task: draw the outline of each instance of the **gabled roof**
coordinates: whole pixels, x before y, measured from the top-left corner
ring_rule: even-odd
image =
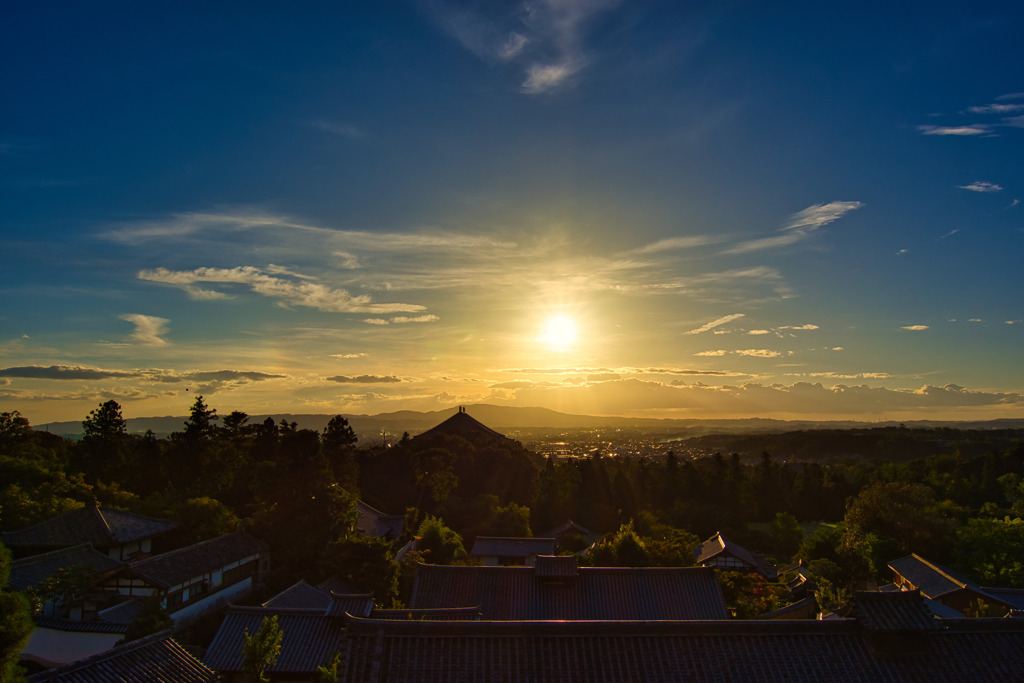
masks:
[[[558,556],[542,555],[537,557],[535,566],[534,567],[536,575],[541,578],[570,578],[578,576],[579,572],[578,562],[575,556]]]
[[[418,567],[410,605],[414,609],[449,608],[479,606],[485,620],[654,620],[677,619],[727,619],[726,608],[713,570],[706,568],[579,568],[576,577],[556,582],[545,576],[543,562],[541,569],[526,567],[487,567],[424,565]]]
[[[289,610],[234,606],[229,608],[216,635],[207,650],[204,659],[207,666],[219,672],[240,672],[244,669],[241,649],[244,633],[256,634],[265,619],[276,615],[283,634],[280,653],[276,664],[267,669],[268,673],[315,673],[318,666],[327,664],[340,649],[345,618],[327,616],[319,610]]]
[[[470,440],[474,437],[485,436],[489,438],[507,439],[507,437],[484,425],[466,413],[464,408],[460,408],[458,412],[434,427],[418,435],[414,439],[422,439],[443,434],[461,436]]]
[[[65,632],[122,634],[127,631],[128,624],[96,619],[85,621],[55,617],[38,616],[34,618],[35,627]]]
[[[277,609],[292,609],[296,608],[307,609],[318,609],[326,611],[331,602],[331,593],[309,585],[303,579],[295,584],[277,594],[262,604],[262,607]]]
[[[163,588],[167,588],[221,568],[227,565],[253,555],[269,552],[268,546],[258,539],[242,532],[236,532],[205,541],[173,551],[128,564],[130,571],[135,575],[153,585]]]
[[[55,574],[58,569],[80,564],[91,566],[98,575],[111,573],[123,567],[123,563],[95,550],[88,542],[81,544],[13,561],[10,566],[9,584],[12,589],[21,591],[37,585],[45,579]]]
[[[552,538],[487,537],[479,535],[475,540],[470,555],[478,557],[513,557],[524,558],[539,555],[554,555],[556,539]]]
[[[932,599],[937,599],[943,596],[966,588],[978,592],[983,592],[981,587],[969,579],[945,567],[931,562],[916,554],[913,554],[890,562],[888,566],[895,572],[908,581],[925,596]]]
[[[110,508],[104,508],[96,504],[83,507],[23,529],[3,533],[0,539],[8,547],[49,548],[58,548],[90,543],[98,549],[145,539],[179,526],[176,522],[149,517]]]
[[[758,560],[748,551],[735,543],[729,542],[719,532],[694,549],[695,563],[699,565],[710,561],[720,555],[730,555],[760,571],[767,570],[763,562]]]
[[[350,594],[346,595],[332,594],[326,612],[329,616],[342,617],[349,615],[364,617],[369,616],[373,607],[373,597],[371,592],[366,594]]]
[[[218,675],[177,643],[168,632],[163,632],[122,645],[94,656],[31,676],[28,680],[32,683],[54,682],[77,683],[108,683],[115,680],[124,683],[150,683],[157,680],[163,683],[212,683],[219,680]]]
[[[920,650],[904,651],[878,648],[878,641],[856,620],[824,621],[583,622],[393,621],[353,619],[349,622],[346,681],[404,683],[460,680],[471,681],[589,681],[693,681],[781,683],[833,681],[1000,682],[1019,679],[1024,653],[1024,623],[1012,619],[955,621],[938,630],[920,631]]]
[[[388,515],[373,508],[360,500],[357,500],[357,520],[355,526],[357,530],[369,536],[389,538],[395,538],[402,534],[405,527],[405,519],[403,515]]]
[[[132,598],[119,603],[97,613],[97,617],[102,620],[107,622],[127,625],[132,623],[141,614],[143,604],[141,599],[137,598]]]
[[[888,592],[868,591],[855,593],[853,601],[853,617],[870,631],[893,633],[911,631],[936,630],[941,628],[932,613],[927,607],[919,591]]]

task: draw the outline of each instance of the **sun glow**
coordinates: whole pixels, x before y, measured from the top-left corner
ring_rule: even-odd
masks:
[[[553,350],[566,350],[573,346],[577,339],[577,327],[574,320],[564,315],[556,315],[547,320],[539,340]]]

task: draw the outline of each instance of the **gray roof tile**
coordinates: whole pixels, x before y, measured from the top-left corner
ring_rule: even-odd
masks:
[[[124,564],[97,551],[87,542],[78,545],[20,559],[11,562],[9,584],[14,590],[23,590],[37,585],[43,580],[55,574],[58,569],[80,564],[89,565],[99,574],[111,573],[122,568]]]
[[[476,567],[419,565],[410,606],[415,609],[449,608],[479,606],[485,619],[500,620],[616,620],[727,619],[726,608],[713,570],[705,568],[579,568],[577,576],[555,581],[530,567]]]
[[[212,683],[219,680],[218,675],[193,656],[170,637],[168,631],[128,643],[80,661],[34,675],[29,678],[30,683],[109,683],[113,681],[124,683],[150,683],[157,681],[164,683]]]
[[[241,648],[245,631],[255,635],[265,619],[276,615],[282,632],[281,650],[276,664],[267,670],[272,673],[314,673],[317,667],[328,663],[340,649],[345,619],[325,615],[319,610],[297,609],[291,610],[242,607],[230,607],[227,612],[216,635],[207,650],[204,660],[207,666],[219,672],[242,672]]]
[[[172,529],[178,526],[176,522],[149,517],[95,505],[86,506],[32,526],[2,534],[0,540],[9,547],[54,548],[73,546],[85,542],[101,548],[142,540]]]
[[[128,564],[130,571],[137,576],[154,585],[166,588],[173,586],[206,573],[214,571],[251,555],[269,552],[269,547],[262,541],[242,532],[236,532]]]
[[[883,647],[855,620],[825,621],[567,622],[453,622],[354,620],[349,623],[346,654],[347,668],[342,680],[363,683],[386,681],[390,683],[447,681],[562,682],[599,680],[606,682],[740,682],[779,683],[831,681],[949,683],[1020,680],[1020,662],[1024,660],[1024,624],[1014,620],[959,620],[940,630],[922,631],[916,647],[902,650]]]

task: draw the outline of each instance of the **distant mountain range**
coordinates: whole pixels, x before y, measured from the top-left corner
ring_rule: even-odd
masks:
[[[918,428],[951,427],[962,429],[1024,429],[1024,419],[1007,419],[983,421],[896,421],[884,422],[781,420],[760,418],[738,419],[666,419],[575,415],[545,409],[478,404],[466,406],[467,413],[485,425],[503,433],[514,432],[539,436],[561,431],[600,429],[633,429],[643,432],[672,433],[694,436],[712,433],[773,433],[812,429],[842,429],[904,425]],[[458,407],[429,412],[401,411],[371,415],[343,414],[363,443],[400,436],[404,431],[414,436],[435,426],[456,413]],[[183,429],[187,416],[128,418],[127,425],[128,432],[142,434],[149,430],[160,438]],[[283,419],[297,423],[299,428],[322,432],[334,414],[264,414],[250,416],[249,424],[258,424],[271,417],[276,423]],[[70,437],[82,435],[82,422],[76,421],[35,425],[36,429]]]

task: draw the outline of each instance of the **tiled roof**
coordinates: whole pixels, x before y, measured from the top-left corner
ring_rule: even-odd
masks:
[[[1020,610],[1024,609],[1024,590],[1020,589],[1015,589],[991,587],[981,587],[984,594],[997,599],[1001,602],[1016,610]]]
[[[86,506],[23,529],[3,533],[0,540],[9,547],[58,548],[87,543],[99,548],[103,548],[148,538],[176,527],[176,522],[149,517],[95,505]]]
[[[343,617],[347,614],[362,617],[368,617],[373,607],[373,597],[371,592],[366,594],[350,594],[346,595],[332,594],[326,612],[330,616]]]
[[[141,614],[142,608],[142,600],[137,598],[133,598],[124,601],[112,607],[103,610],[96,615],[102,620],[108,622],[127,625],[131,623]]]
[[[409,607],[423,609],[480,606],[484,619],[499,620],[632,620],[727,619],[727,612],[713,570],[705,568],[579,568],[577,577],[564,581],[552,582],[529,567],[474,567],[431,565],[419,565]]]
[[[90,633],[123,633],[127,631],[128,623],[118,623],[107,620],[94,620],[84,621],[53,617],[38,616],[34,618],[35,625],[39,628],[43,628],[65,632]]]
[[[478,436],[484,436],[505,440],[507,437],[484,425],[461,410],[434,427],[418,435],[414,439],[421,439],[442,434],[450,434],[470,438]]]
[[[478,536],[475,541],[470,554],[477,557],[517,557],[524,558],[537,555],[553,555],[555,550],[555,538],[487,537],[483,536]]]
[[[109,683],[114,681],[124,683],[150,683],[157,681],[164,683],[211,683],[219,680],[218,675],[193,656],[170,637],[168,632],[152,635],[79,661],[54,669],[33,675],[28,679],[32,683],[56,682],[67,683]]]
[[[570,578],[578,576],[579,572],[578,563],[576,557],[571,555],[567,556],[561,556],[541,555],[537,557],[535,567],[535,573],[538,577],[547,578]]]
[[[965,620],[952,623],[946,629],[921,631],[920,646],[903,651],[877,647],[879,642],[855,620],[823,621],[613,622],[446,622],[353,620],[348,624],[345,681],[368,683],[387,681],[393,683],[445,681],[562,682],[599,680],[603,681],[784,683],[829,681],[951,683],[1019,680],[1024,656],[1024,624],[1016,620]]]
[[[93,568],[98,575],[119,570],[125,565],[121,562],[96,551],[88,542],[77,545],[13,561],[10,566],[9,586],[13,589],[21,591],[38,584],[43,580],[53,575],[59,569],[78,564],[84,564]]]
[[[268,669],[268,673],[314,673],[317,667],[328,663],[339,650],[345,619],[327,616],[317,610],[290,610],[244,607],[230,607],[227,612],[215,637],[207,650],[204,660],[207,666],[219,672],[241,672],[243,667],[241,648],[245,631],[255,635],[265,618],[276,615],[282,633],[281,650],[276,664]]]
[[[917,554],[913,554],[890,562],[888,566],[895,572],[908,581],[924,595],[929,598],[936,599],[965,588],[981,592],[982,588],[969,579],[947,568],[929,561]]]
[[[759,570],[766,569],[763,562],[758,560],[746,549],[734,543],[727,541],[719,532],[696,548],[694,554],[696,564],[703,564],[722,554],[728,554]]]
[[[467,607],[461,608],[415,609],[373,609],[369,616],[372,619],[449,621],[462,620],[478,620],[481,616],[479,607]]]
[[[307,584],[303,579],[295,584],[284,590],[262,604],[265,608],[281,608],[288,609],[297,608],[326,610],[332,601],[330,593]]]
[[[941,627],[925,604],[919,590],[900,592],[871,592],[867,591],[855,593],[853,603],[853,616],[867,629],[877,632],[900,632],[907,631],[936,630]]]
[[[356,529],[369,536],[391,538],[396,538],[403,532],[405,525],[405,519],[403,515],[388,515],[375,509],[361,501],[356,500],[357,514]]]
[[[214,571],[251,555],[268,552],[269,548],[265,543],[243,532],[237,532],[205,541],[183,548],[135,562],[129,563],[128,567],[135,575],[154,585],[166,588],[176,585],[203,574]]]

